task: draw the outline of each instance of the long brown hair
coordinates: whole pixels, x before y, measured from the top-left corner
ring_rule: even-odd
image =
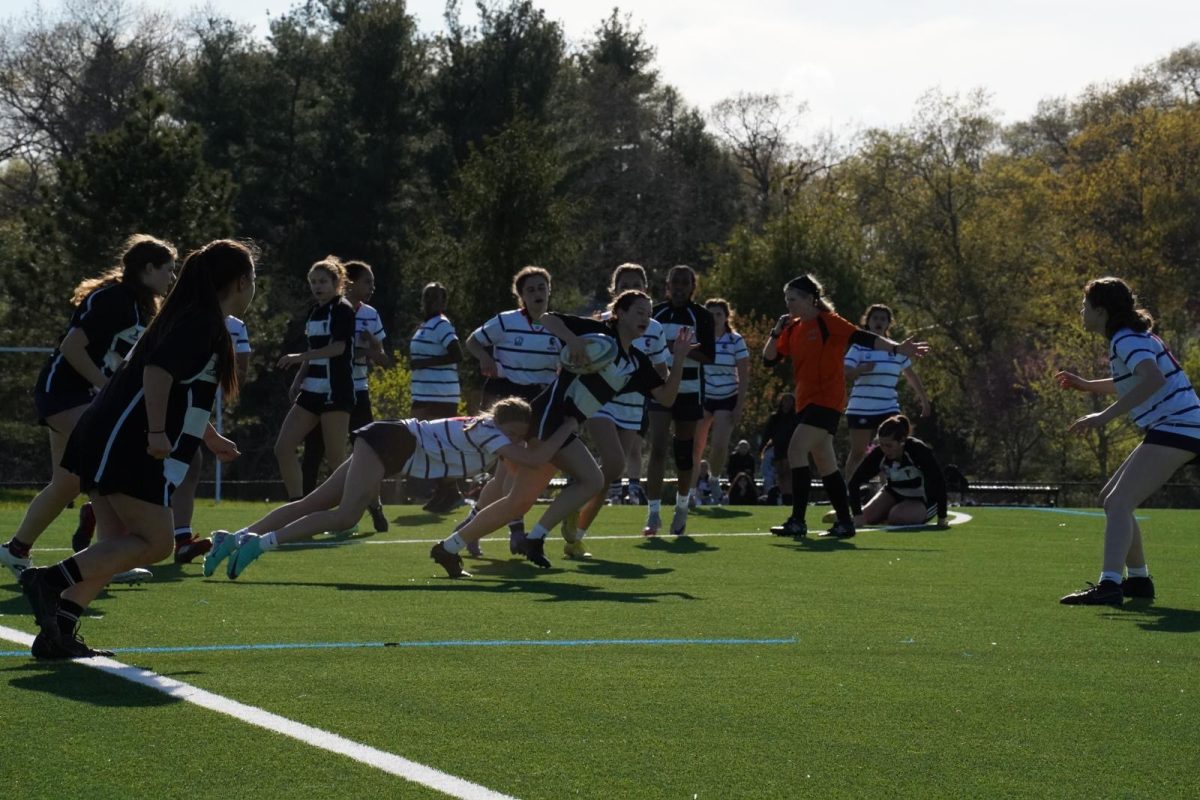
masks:
[[[210,242],[186,256],[175,283],[154,320],[145,331],[137,347],[147,354],[164,340],[181,320],[196,315],[207,317],[213,337],[219,341],[217,368],[218,381],[230,401],[236,397],[238,388],[233,342],[227,331],[220,303],[220,295],[232,282],[253,272],[254,258],[251,249],[241,242],[224,239]]]
[[[1155,321],[1148,311],[1138,307],[1138,298],[1126,282],[1117,277],[1106,277],[1089,281],[1085,286],[1085,300],[1094,308],[1107,310],[1108,316],[1105,329],[1105,336],[1110,339],[1121,329],[1126,327],[1138,332],[1148,332],[1153,330]]]
[[[170,242],[145,234],[134,234],[125,241],[117,264],[99,275],[85,279],[76,286],[71,301],[73,306],[79,306],[90,294],[98,289],[118,283],[124,284],[135,297],[142,319],[148,323],[154,316],[160,306],[160,299],[141,279],[142,273],[147,266],[160,266],[177,258],[176,248]]]
[[[718,297],[706,299],[704,305],[707,310],[710,306],[715,306],[722,309],[725,314],[726,319],[725,324],[726,332],[736,334],[737,330],[734,326],[734,312],[729,301],[723,298]]]

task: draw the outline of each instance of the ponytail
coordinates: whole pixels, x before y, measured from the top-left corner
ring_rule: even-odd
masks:
[[[909,420],[904,414],[897,414],[889,417],[880,424],[877,430],[877,438],[887,438],[902,442],[910,436],[912,428]]]

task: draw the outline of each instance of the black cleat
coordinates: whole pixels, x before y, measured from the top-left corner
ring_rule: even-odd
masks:
[[[44,629],[36,636],[31,648],[31,652],[34,658],[41,660],[60,660],[115,655],[112,651],[90,648],[78,633],[78,625],[70,636],[48,634]]]
[[[845,523],[838,521],[828,530],[819,534],[819,538],[830,538],[847,539],[856,536],[856,530],[853,523]]]
[[[61,592],[49,586],[45,578],[48,569],[58,569],[57,565],[52,567],[28,568],[22,572],[19,581],[22,589],[32,609],[38,626],[42,628],[53,628],[56,624],[56,618]]]
[[[430,551],[430,557],[441,566],[445,569],[450,578],[470,577],[470,573],[465,570],[462,565],[463,564],[461,556],[448,552],[441,542],[439,542],[432,547]]]
[[[1098,585],[1089,583],[1089,587],[1067,595],[1060,599],[1060,603],[1071,605],[1107,605],[1120,606],[1123,602],[1122,586],[1111,580],[1104,580]]]
[[[798,520],[794,517],[789,517],[783,525],[776,526],[772,526],[770,530],[773,535],[780,536],[789,536],[799,538],[804,538],[807,534],[808,530],[806,522],[802,519]]]
[[[368,510],[373,523],[375,532],[381,533],[389,531],[389,523],[385,515],[382,505],[368,507]]]
[[[545,569],[549,569],[551,564],[544,554],[544,538],[526,538],[523,547],[523,553],[528,560],[539,567]]]
[[[1120,585],[1123,597],[1129,599],[1142,599],[1153,600],[1155,597],[1155,592],[1154,585],[1150,576],[1144,577],[1127,577],[1122,581]]]

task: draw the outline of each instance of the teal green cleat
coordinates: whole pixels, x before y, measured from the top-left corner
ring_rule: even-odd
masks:
[[[262,555],[263,551],[259,535],[247,532],[236,550],[230,557],[227,567],[227,577],[232,580],[237,579],[248,566]]]
[[[203,561],[202,572],[205,577],[211,577],[215,572],[220,564],[236,550],[236,538],[234,534],[224,530],[217,530],[211,535],[212,546]]]

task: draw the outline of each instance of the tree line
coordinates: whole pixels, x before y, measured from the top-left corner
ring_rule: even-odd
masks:
[[[265,39],[228,19],[201,14],[182,20],[111,0],[40,11],[6,26],[0,43],[0,345],[54,345],[67,317],[70,287],[108,265],[126,235],[141,230],[174,241],[184,250],[217,236],[248,237],[260,248],[260,290],[248,320],[257,356],[231,424],[248,457],[236,467],[239,477],[271,476],[270,446],[285,411],[288,377],[270,366],[296,334],[308,297],[303,273],[327,252],[371,262],[380,288],[374,301],[401,351],[417,320],[419,286],[434,278],[450,287],[450,313],[461,335],[511,303],[510,276],[526,263],[546,266],[554,275],[554,309],[587,312],[602,303],[611,268],[628,260],[645,265],[659,287],[668,267],[685,262],[700,270],[702,297],[721,295],[732,301],[753,352],[781,309],[782,283],[806,270],[823,278],[842,314],[854,320],[870,302],[886,302],[897,311],[897,334],[920,331],[936,350],[918,369],[936,404],[917,432],[971,474],[1014,479],[1088,479],[1110,471],[1136,434],[1125,426],[1082,441],[1066,437],[1065,426],[1091,401],[1061,394],[1049,378],[1057,367],[1105,371],[1105,346],[1081,333],[1076,317],[1084,280],[1105,273],[1127,277],[1160,320],[1162,333],[1193,376],[1200,376],[1196,323],[1200,278],[1200,46],[1186,46],[1121,82],[1043,102],[1029,120],[1004,125],[983,92],[961,97],[929,92],[902,127],[797,139],[803,104],[788,96],[747,92],[700,110],[657,75],[654,47],[631,17],[615,9],[583,41],[569,41],[558,23],[528,0],[478,5],[478,23],[465,25],[456,2],[447,4],[445,33],[426,35],[400,0],[309,0],[272,19]],[[0,480],[42,474],[44,445],[27,409],[38,358],[3,354],[1,437]],[[753,438],[788,376],[754,365],[755,387],[740,435]]]

